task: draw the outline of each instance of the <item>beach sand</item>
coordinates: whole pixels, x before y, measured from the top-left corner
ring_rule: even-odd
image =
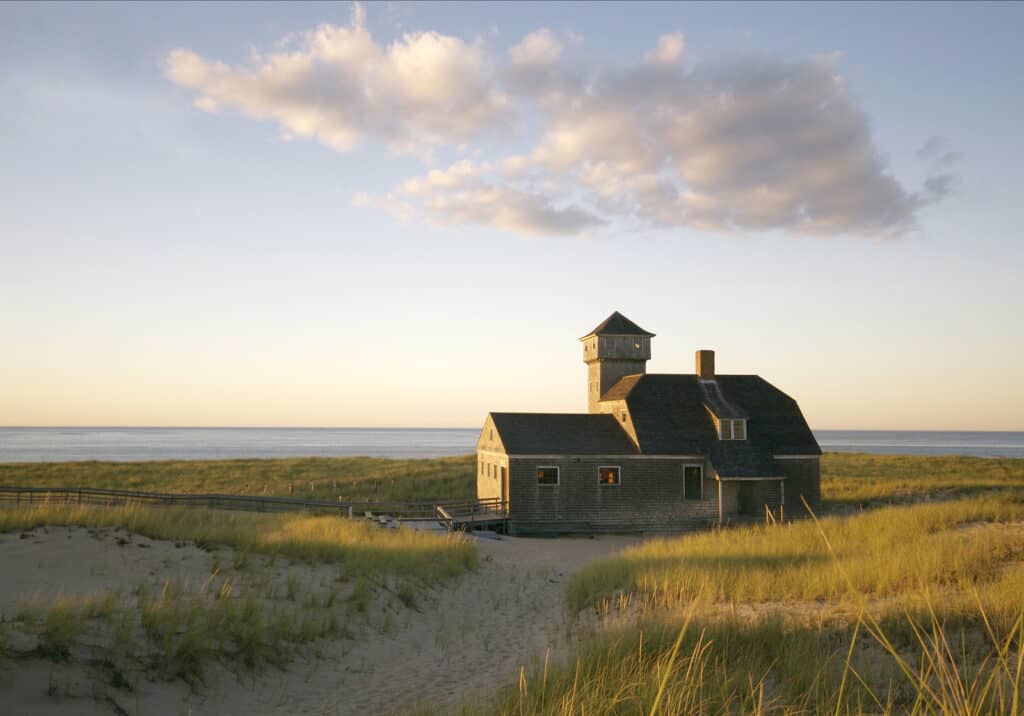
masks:
[[[410,606],[383,583],[374,588],[367,611],[346,621],[348,633],[307,647],[284,669],[266,665],[250,670],[218,662],[204,670],[202,684],[162,678],[141,664],[116,659],[119,678],[112,679],[109,661],[88,638],[64,664],[30,655],[34,638],[5,623],[8,653],[18,655],[0,660],[0,711],[15,714],[328,714],[390,714],[419,709],[440,713],[470,699],[487,697],[499,687],[516,681],[520,668],[548,655],[553,662],[565,658],[575,633],[576,619],[565,612],[566,579],[587,563],[638,541],[637,537],[605,536],[593,538],[528,539],[524,538],[478,539],[481,561],[474,572],[435,587],[421,587]],[[239,564],[231,549],[202,550],[191,544],[152,540],[120,531],[51,527],[0,536],[0,613],[7,622],[27,603],[47,604],[59,595],[84,597],[120,590],[123,595],[139,588],[158,592],[167,579],[199,588],[215,574],[218,580],[231,580],[239,595],[256,588],[270,602],[301,603],[307,594],[319,595],[338,586],[337,566],[297,564],[253,556]],[[336,607],[340,618],[344,611],[344,594]]]

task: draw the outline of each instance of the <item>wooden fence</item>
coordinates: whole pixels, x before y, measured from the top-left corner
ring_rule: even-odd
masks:
[[[19,506],[46,503],[74,504],[108,506],[147,505],[172,506],[191,506],[215,509],[261,512],[290,511],[304,511],[316,514],[332,514],[349,517],[386,516],[402,519],[416,519],[435,520],[437,513],[438,501],[422,502],[385,501],[380,502],[307,500],[294,498],[250,495],[171,493],[90,488],[28,487],[0,487],[0,506]],[[451,515],[503,515],[507,506],[499,499],[492,499],[445,502],[442,506]]]

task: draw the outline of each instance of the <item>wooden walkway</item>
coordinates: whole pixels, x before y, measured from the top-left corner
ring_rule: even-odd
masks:
[[[436,505],[435,515],[438,522],[450,531],[456,531],[491,530],[503,533],[507,531],[507,510],[505,504],[496,498],[486,500],[479,500],[472,504],[465,504],[458,506]]]

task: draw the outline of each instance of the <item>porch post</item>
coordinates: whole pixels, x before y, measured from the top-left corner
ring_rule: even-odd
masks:
[[[721,526],[723,519],[722,491],[722,482],[720,476],[716,477],[718,488],[718,522]]]

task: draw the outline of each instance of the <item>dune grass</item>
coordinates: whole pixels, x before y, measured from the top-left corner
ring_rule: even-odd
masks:
[[[774,619],[752,625],[733,621],[704,622],[691,612],[680,620],[655,620],[588,640],[568,665],[536,664],[522,671],[518,683],[505,688],[492,702],[464,706],[463,715],[488,713],[515,716],[726,714],[818,715],[902,714],[956,716],[991,714],[1017,716],[1022,710],[1024,627],[1020,619],[1004,631],[984,629],[985,613],[976,611],[977,629],[969,631],[953,627],[932,616],[910,615],[869,624],[859,621],[844,630],[831,627],[796,627]],[[891,629],[908,630],[914,635],[907,641],[893,641],[887,634]]]
[[[633,714],[942,714],[1021,714],[1024,710],[1024,494],[1008,490],[955,500],[899,506],[769,528],[733,529],[651,541],[584,568],[569,584],[568,601],[571,612],[590,606],[608,622],[580,645],[567,665],[535,663],[488,703],[466,705],[463,713],[544,714],[551,716]]]
[[[635,595],[643,602],[656,605],[685,603],[701,595],[714,602],[737,602],[838,600],[848,592],[848,586],[831,564],[831,558],[812,521],[805,520],[781,526],[730,529],[648,541],[613,558],[589,564],[571,582],[568,595],[570,609],[579,610],[621,591]],[[856,590],[874,599],[896,597],[923,589],[964,588],[995,581],[1004,565],[1024,557],[1024,529],[1005,527],[1024,520],[1024,498],[1018,491],[987,496],[911,506],[891,506],[851,516],[824,518],[821,525],[836,546],[837,557]]]
[[[28,598],[1,627],[4,632],[16,629],[35,637],[35,647],[21,651],[8,647],[3,650],[9,658],[41,658],[56,663],[83,658],[90,663],[104,663],[116,687],[131,687],[132,674],[148,673],[167,680],[182,679],[193,685],[200,683],[209,664],[214,661],[253,669],[267,664],[284,667],[301,648],[323,638],[346,633],[346,627],[337,610],[294,605],[280,606],[250,590],[244,598],[233,594],[235,585],[215,574],[197,588],[183,580],[166,580],[161,589],[152,592],[143,585],[96,595],[73,596],[61,595],[45,602],[38,597]]]
[[[924,498],[943,498],[971,496],[993,491],[1024,487],[1024,459],[1003,459],[954,456],[925,456],[828,453],[823,456],[821,465],[823,508],[829,510],[856,507],[869,507],[887,503],[917,501]]]
[[[312,516],[301,513],[247,513],[178,507],[160,508],[139,506],[101,507],[41,503],[26,507],[0,509],[0,532],[27,529],[48,525],[72,525],[95,528],[120,528],[155,539],[192,541],[199,545],[225,545],[243,553],[278,555],[301,561],[340,563],[349,574],[394,574],[417,578],[429,583],[461,574],[473,568],[478,557],[475,546],[459,534],[436,534],[404,528],[383,529],[370,522],[327,516]]]
[[[233,576],[222,573],[218,552],[210,574],[200,585],[176,578],[155,586],[142,575],[141,582],[103,594],[29,596],[15,612],[0,621],[0,656],[107,664],[108,678],[123,685],[144,674],[199,684],[209,664],[214,661],[254,668],[266,664],[285,666],[301,648],[328,637],[347,634],[349,621],[357,617],[368,624],[373,583],[392,592],[404,604],[414,604],[420,588],[469,571],[477,562],[476,546],[459,534],[434,534],[403,528],[386,530],[370,522],[292,513],[278,514],[228,512],[194,508],[104,507],[45,504],[0,509],[0,532],[59,526],[118,529],[156,539],[193,542],[206,550],[221,546],[234,548]],[[315,585],[301,579],[293,572],[271,579],[278,556],[293,561],[338,565],[332,583]],[[28,651],[6,645],[13,629],[36,639]],[[258,554],[271,558],[252,565],[246,557]]]
[[[365,501],[418,501],[475,499],[475,456],[396,460],[364,457],[117,462],[0,463],[0,485],[13,486],[81,487],[184,493],[214,493],[289,496],[313,499]]]

